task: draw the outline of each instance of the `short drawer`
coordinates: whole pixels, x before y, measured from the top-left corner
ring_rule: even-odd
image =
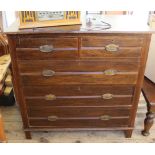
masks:
[[[61,38],[26,38],[20,39],[20,41],[17,45],[16,51],[16,55],[18,60],[46,60],[54,58],[55,59],[69,59],[76,58],[78,55],[78,39],[76,38],[63,38],[59,37]]]
[[[43,60],[60,59],[73,59],[77,58],[78,54],[78,52],[77,48],[64,48],[54,49],[50,52],[43,52],[38,49],[40,48],[16,48],[16,55],[18,60]]]
[[[107,36],[105,35],[103,36],[90,36],[82,37],[81,40],[81,46],[84,47],[104,47],[110,44],[115,44],[119,46],[120,47],[141,47],[143,45],[144,41],[145,40],[141,37],[139,37],[132,35],[134,36],[120,35],[121,36],[117,35],[118,36],[114,35],[110,36],[111,35]]]
[[[49,37],[42,37],[42,38],[35,36],[37,37],[31,36],[29,37],[20,38],[19,42],[16,43],[16,47],[19,48],[39,48],[41,46],[46,45],[50,45],[54,47],[52,48],[77,48],[78,46],[78,38],[74,37],[53,37],[47,38]]]
[[[94,130],[101,128],[119,127],[127,127],[128,125],[129,119],[128,117],[125,117],[121,118],[113,118],[109,120],[101,120],[97,118],[95,119],[63,119],[59,119],[55,121],[49,121],[49,120],[45,118],[46,119],[35,118],[37,119],[29,119],[29,123],[30,127],[42,127],[47,128],[45,127],[52,129],[70,129],[81,129],[79,130],[86,129],[92,129],[90,130],[96,129]]]
[[[124,57],[122,58],[132,57],[132,58],[141,56],[141,48],[143,43],[143,39],[142,38],[131,36],[133,37],[123,36],[105,36],[101,37],[82,37],[81,42],[80,56],[83,57],[89,57],[87,58],[96,57],[100,58],[105,57],[112,57],[119,58]]]
[[[80,57],[83,58],[140,58],[141,54],[141,52],[142,48],[140,47],[120,47],[116,50],[118,51],[108,51],[103,47],[81,47],[80,52]]]
[[[101,119],[101,117],[108,116],[108,119],[110,119],[113,117],[121,117],[130,116],[130,111],[132,110],[128,107],[122,108],[116,108],[94,107],[60,107],[42,106],[29,106],[28,109],[28,115],[30,118],[33,117],[47,118],[47,119],[51,117],[55,117],[59,119],[64,118],[68,119],[73,118],[84,118],[88,117],[89,118],[93,118],[95,117]]]
[[[141,60],[137,59],[113,59],[105,58],[107,59],[99,60],[51,60],[53,61],[47,60],[33,60],[25,61],[27,60],[18,61],[18,67],[20,72],[22,73],[35,72],[39,72],[44,70],[44,69],[56,71],[54,72],[86,72],[103,71],[108,69],[112,69],[114,68],[118,71],[138,71],[140,63],[138,62]]]

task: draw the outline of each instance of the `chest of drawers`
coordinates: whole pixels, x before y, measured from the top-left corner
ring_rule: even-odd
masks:
[[[42,29],[35,32],[27,31],[22,31],[15,33],[9,33],[8,36],[11,53],[13,72],[13,76],[16,99],[20,107],[24,126],[24,130],[27,138],[31,138],[31,131],[86,130],[120,130],[124,131],[126,137],[131,137],[135,119],[145,67],[150,39],[150,34],[144,33],[104,33],[103,31],[100,33],[93,32],[83,33],[79,30],[78,32],[69,31],[65,32],[52,30],[53,31],[42,31]]]

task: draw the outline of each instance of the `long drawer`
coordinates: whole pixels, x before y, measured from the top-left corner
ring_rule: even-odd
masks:
[[[94,85],[59,85],[55,84],[57,85],[43,86],[32,86],[34,87],[28,86],[24,86],[23,89],[25,96],[32,96],[34,97],[39,96],[43,96],[49,94],[53,94],[57,96],[85,96],[98,95],[102,95],[108,93],[110,93],[114,95],[133,95],[134,91],[134,85],[100,85],[102,84]]]
[[[131,109],[123,108],[125,109],[115,108],[110,109],[108,108],[100,108],[102,107],[96,108],[87,108],[89,107],[83,108],[68,108],[70,107],[64,108],[60,108],[55,107],[50,108],[49,106],[45,106],[41,107],[31,106],[28,113],[29,117],[29,125],[32,126],[38,126],[56,128],[89,128],[89,127],[93,128],[112,127],[120,127],[127,126],[129,120],[130,110]]]
[[[52,129],[64,128],[69,129],[74,129],[74,128],[78,129],[87,128],[91,129],[96,128],[102,128],[119,127],[127,127],[128,125],[129,120],[127,116],[126,118],[114,118],[110,120],[106,120],[94,119],[71,119],[59,119],[55,121],[50,121],[47,119],[29,119],[29,123],[30,127],[40,127],[47,128],[45,127]]]
[[[62,85],[71,84],[111,84],[136,84],[137,80],[137,77],[138,73],[136,72],[118,72],[117,74],[110,76],[112,75],[105,75],[105,73],[103,72],[67,72],[69,73],[61,72],[53,72],[49,71],[52,75],[51,77],[42,75],[43,74],[46,72],[34,73],[21,73],[20,75],[22,85],[27,86],[44,85],[48,86],[49,85],[59,84],[57,85],[64,84]],[[110,70],[109,72],[111,72]]]
[[[92,96],[76,97],[57,97],[57,99],[53,100],[46,100],[44,96],[36,97],[25,97],[26,104],[28,107],[31,106],[50,106],[67,107],[131,107],[132,105],[132,97],[129,95],[123,96],[115,96],[111,99],[104,99],[100,96],[96,97]]]
[[[27,60],[18,61],[18,66],[19,70],[21,73],[32,72],[39,72],[44,70],[45,69],[52,70],[56,72],[86,72],[100,71],[104,71],[108,69],[114,69],[120,71],[138,71],[139,67],[139,59],[111,59],[105,58],[107,59],[99,60],[65,60],[51,60],[53,61],[47,60],[33,60],[25,61]]]
[[[132,110],[128,107],[122,108],[114,107],[116,108],[95,107],[91,108],[93,107],[60,107],[42,106],[29,106],[28,109],[28,117],[33,118],[33,117],[46,118],[52,119],[53,117],[57,119],[64,118],[68,119],[79,118],[95,118],[93,117],[99,118],[99,119],[103,117],[103,120],[105,116],[109,117],[107,118],[108,120],[112,118],[113,117],[126,117],[130,115],[130,110]]]
[[[49,86],[45,86],[39,87],[41,86],[28,87],[24,87],[23,89],[25,97],[26,103],[29,106],[81,106],[93,106],[91,107],[97,106],[116,107],[121,106],[119,107],[126,106],[131,106],[132,102],[132,98],[134,91],[134,86],[127,85],[123,86],[119,85],[108,86],[96,85],[53,85]]]

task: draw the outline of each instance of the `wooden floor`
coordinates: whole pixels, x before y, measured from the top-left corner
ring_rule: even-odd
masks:
[[[136,118],[135,129],[133,133],[132,138],[124,138],[124,133],[121,131],[91,131],[61,132],[38,132],[32,133],[33,140],[26,140],[22,128],[22,123],[20,113],[17,106],[9,107],[1,107],[2,111],[3,118],[5,122],[5,129],[9,144],[10,143],[41,143],[39,142],[46,143],[96,143],[127,143],[125,142],[131,143],[135,142],[136,143],[145,143],[143,142],[150,143],[154,143],[155,141],[155,125],[152,127],[150,136],[146,137],[145,137],[141,135],[141,131],[143,128],[143,121],[145,117],[146,109],[146,104],[141,94],[141,96],[139,104],[137,116]]]

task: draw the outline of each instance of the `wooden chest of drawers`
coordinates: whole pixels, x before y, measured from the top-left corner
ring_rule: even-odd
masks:
[[[144,33],[109,33],[102,31],[101,33],[91,32],[81,32],[80,30],[75,32],[70,30],[63,31],[48,30],[46,27],[45,31],[41,31],[44,29],[39,29],[35,32],[30,30],[24,31],[19,31],[15,33],[9,33],[8,36],[11,52],[13,70],[14,84],[17,102],[19,103],[21,110],[24,125],[24,129],[27,138],[31,138],[30,131],[36,131],[72,130],[124,130],[126,137],[131,137],[135,119],[140,93],[150,39],[150,34]]]

